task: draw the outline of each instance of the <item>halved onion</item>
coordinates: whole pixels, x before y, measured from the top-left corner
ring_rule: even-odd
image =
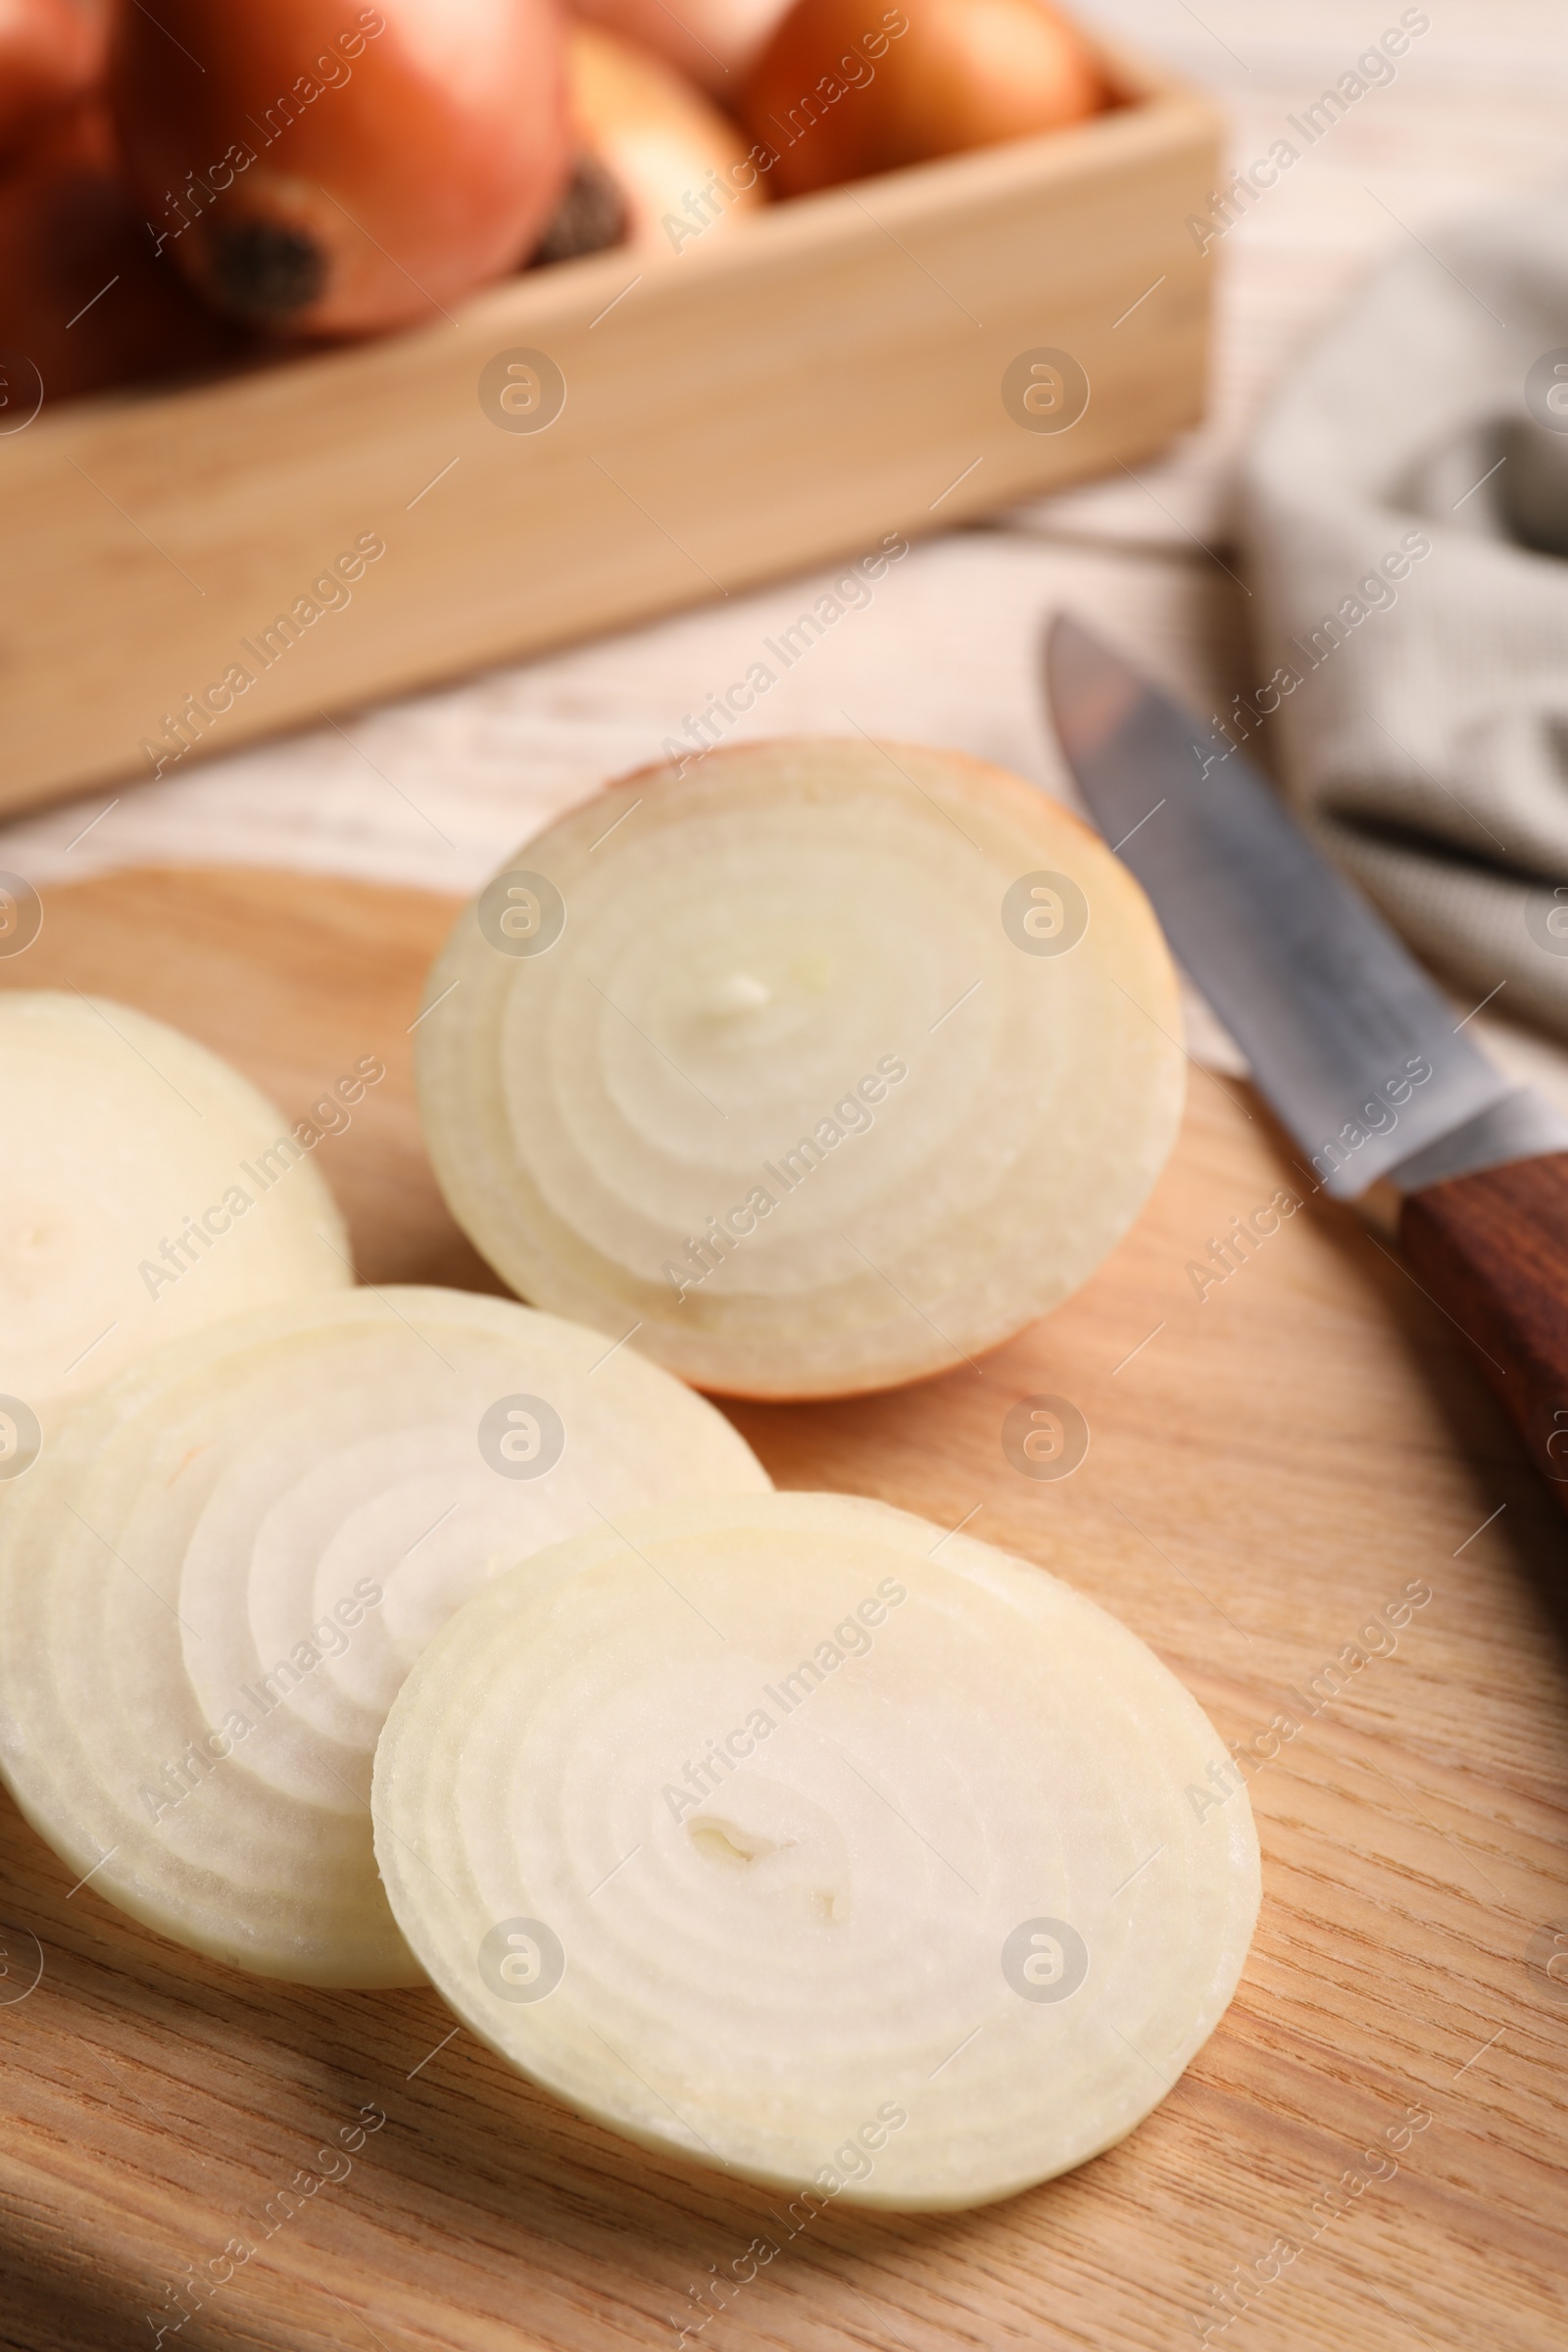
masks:
[[[815,739],[742,745],[628,777],[528,842],[461,919],[431,977],[416,1044],[427,1145],[454,1214],[490,1261],[523,1297],[617,1335],[636,1322],[636,1345],[705,1388],[776,1398],[853,1393],[942,1371],[1005,1339],[1082,1283],[1130,1225],[1173,1144],[1185,1087],[1174,973],[1147,899],[1102,843],[1058,804],[1012,774],[955,753]]]
[[[298,1295],[337,1291],[353,1280],[344,1226],[311,1152],[318,1136],[314,1122],[292,1127],[256,1088],[196,1041],[124,1005],[63,992],[0,993],[0,1099],[6,1135],[0,1157],[0,1411],[16,1424],[15,1402],[46,1424],[66,1399],[100,1384],[144,1349],[250,1307]]]
[[[1190,1694],[1136,1637],[1066,1584],[1017,1559],[870,1500],[785,1493],[669,1505],[553,1548],[479,1594],[432,1641],[392,1708],[374,1764],[375,1846],[390,1899],[408,1939],[460,2018],[535,2082],[628,2138],[785,2189],[895,2209],[957,2208],[1001,2197],[1082,2162],[1121,2138],[1162,2098],[1218,2022],[1242,1973],[1259,1898],[1259,1857],[1248,1799],[1222,1743]]]
[[[420,1973],[394,1925],[374,1868],[368,1803],[371,1754],[388,1705],[428,1636],[492,1575],[569,1534],[617,1522],[627,1509],[688,1493],[766,1490],[766,1474],[715,1409],[627,1348],[506,1301],[437,1290],[386,1289],[296,1301],[229,1321],[146,1356],[77,1409],[0,1513],[0,1772],[37,1832],[107,1898],[175,1940],[258,1973],[317,1984],[370,1985],[416,1982]]]

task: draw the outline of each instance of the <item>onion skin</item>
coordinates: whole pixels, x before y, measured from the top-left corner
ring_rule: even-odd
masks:
[[[107,27],[99,0],[0,0],[0,158],[28,140],[43,114],[74,103],[86,95],[102,76]]]
[[[734,214],[759,208],[765,200],[765,183],[758,169],[771,149],[753,149],[729,120],[680,79],[662,61],[607,32],[585,25],[572,28],[569,39],[571,108],[578,133],[590,156],[603,165],[626,201],[624,240],[634,247],[676,252],[710,225],[720,230]],[[715,192],[705,208],[700,200],[716,177],[729,200]]]
[[[733,105],[742,74],[749,69],[787,8],[789,0],[682,0],[677,14],[659,0],[571,0],[575,15],[662,57],[689,82]]]
[[[392,0],[356,10],[318,0],[281,0],[220,16],[201,0],[160,0],[157,23],[130,6],[116,21],[109,83],[129,170],[164,247],[213,307],[273,330],[313,337],[351,337],[417,322],[520,263],[538,239],[564,187],[569,161],[562,32],[548,0],[472,0],[459,13],[442,0]]]
[[[38,370],[44,404],[120,385],[211,368],[236,356],[244,347],[243,331],[208,312],[166,257],[155,256],[140,210],[120,177],[111,125],[101,106],[92,101],[47,123],[0,180],[0,351],[23,355]],[[38,393],[30,373],[8,368],[7,406],[30,407]]]
[[[1110,98],[1104,75],[1082,34],[1042,0],[909,0],[875,17],[846,0],[798,0],[750,75],[740,105],[741,118],[757,138],[769,138],[778,149],[777,189],[783,195],[801,194],[941,157],[1065,126],[1098,112]]]

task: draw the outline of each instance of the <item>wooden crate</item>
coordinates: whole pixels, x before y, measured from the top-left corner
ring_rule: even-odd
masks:
[[[0,443],[0,809],[162,770],[296,724],[879,545],[886,534],[926,532],[1150,453],[1201,412],[1210,274],[1184,223],[1214,184],[1220,122],[1203,97],[1119,57],[1113,63],[1128,103],[1083,125],[775,206],[665,257],[610,253],[488,289],[447,323],[197,388],[97,399],[43,416]],[[1088,375],[1088,409],[1067,430],[1040,430],[1003,401],[1008,367],[1041,349],[1067,353]],[[564,381],[564,406],[545,430],[501,429],[493,388],[514,352],[543,353]],[[312,584],[358,545],[384,547],[316,618]]]

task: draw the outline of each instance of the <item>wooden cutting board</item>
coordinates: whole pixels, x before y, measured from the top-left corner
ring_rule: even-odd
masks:
[[[934,2220],[826,2212],[789,2236],[779,2198],[632,2151],[513,2078],[425,1991],[351,1996],[279,1987],[199,1961],[134,1926],[63,1869],[1,1798],[0,2345],[48,2352],[148,2345],[180,2315],[170,2287],[195,2277],[177,2345],[308,2352],[538,2346],[561,2352],[675,2352],[680,2340],[732,2352],[1069,2345],[1131,2352],[1245,2340],[1248,2351],[1559,2345],[1568,2104],[1568,1693],[1548,1592],[1562,1583],[1563,1532],[1447,1324],[1355,1214],[1310,1203],[1201,1300],[1187,1266],[1297,1175],[1255,1100],[1195,1068],[1182,1145],[1136,1231],[1077,1298],[980,1365],[904,1392],[833,1405],[736,1408],[734,1417],[780,1484],[868,1492],[1039,1559],[1108,1604],[1157,1649],[1236,1740],[1287,1714],[1302,1727],[1250,1781],[1264,1854],[1264,1909],[1232,2011],[1168,2099],[1128,2141],[1074,2175],[990,2210]],[[451,905],[423,895],[281,874],[153,872],[51,891],[35,946],[0,966],[0,986],[76,986],[135,1004],[218,1047],[297,1116],[336,1071],[374,1052],[390,1075],[322,1153],[367,1278],[494,1285],[447,1219],[423,1156],[411,1097],[409,1027]],[[1082,1468],[1056,1484],[1020,1477],[998,1441],[1007,1407],[1040,1391],[1072,1398],[1093,1433]],[[372,2126],[345,2173],[316,2156],[360,2120]],[[1386,1630],[1411,1585],[1431,1592],[1397,1632]],[[1214,2299],[1241,2274],[1239,2317]]]

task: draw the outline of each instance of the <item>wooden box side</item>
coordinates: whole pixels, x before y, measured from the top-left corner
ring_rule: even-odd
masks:
[[[663,261],[615,253],[490,290],[437,327],[198,389],[82,404],[17,435],[0,457],[0,515],[10,558],[0,589],[0,719],[9,745],[0,807],[23,808],[93,783],[159,772],[339,709],[421,686],[962,518],[1156,448],[1200,412],[1209,272],[1184,223],[1212,185],[1219,122],[1207,102],[1122,63],[1132,104],[1076,128],[792,202]],[[1003,405],[1003,373],[1021,353],[1065,350],[1088,375],[1089,405],[1069,430],[1038,430]],[[492,379],[514,351],[543,352],[564,379],[564,407],[544,430],[503,429]],[[312,592],[341,554],[377,546],[351,586]]]

